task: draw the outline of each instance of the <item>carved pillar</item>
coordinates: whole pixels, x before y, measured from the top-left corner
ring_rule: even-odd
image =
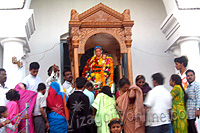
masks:
[[[72,39],[73,51],[74,59],[73,63],[74,61],[74,78],[75,80],[78,76],[79,78],[79,61],[78,54],[79,40],[79,28],[77,27],[72,27],[72,31],[71,29],[72,33],[72,37],[73,35]]]
[[[131,37],[132,35],[131,31],[131,27],[125,27],[125,34],[126,40],[125,41],[127,48],[127,58],[128,72],[128,78],[131,84],[133,84],[133,80],[132,65],[131,50],[131,45],[132,41]]]

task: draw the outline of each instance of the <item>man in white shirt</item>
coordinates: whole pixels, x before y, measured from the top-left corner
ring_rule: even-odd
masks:
[[[170,131],[170,111],[172,104],[172,98],[170,92],[163,86],[164,80],[164,78],[161,73],[156,73],[152,75],[154,88],[151,90],[150,90],[145,99],[144,105],[146,106],[147,114],[146,126],[148,126],[147,131],[149,133],[169,133]]]
[[[64,80],[64,82],[62,86],[63,86],[64,92],[66,91],[67,96],[69,97],[69,95],[70,95],[74,92],[75,88],[72,86],[72,82],[73,78],[72,73],[70,70],[71,69],[68,69],[64,70],[63,74],[65,82]]]
[[[29,67],[30,74],[23,79],[22,83],[26,84],[26,89],[29,90],[37,92],[37,90],[38,84],[42,82],[40,77],[37,76],[40,66],[37,62],[32,62]]]
[[[63,87],[61,85],[59,78],[59,71],[60,73],[59,67],[54,64],[55,65],[50,66],[47,72],[48,72],[48,76],[49,76],[47,80],[46,81],[46,89],[47,87],[45,94],[46,98],[48,96],[48,92],[50,85],[52,82],[56,82],[60,85],[61,89],[61,92],[64,92]]]
[[[6,93],[7,93],[9,89],[8,88],[5,84],[5,83],[7,79],[7,75],[5,69],[1,68],[0,69],[0,106],[6,106],[8,102],[8,100],[6,98]]]

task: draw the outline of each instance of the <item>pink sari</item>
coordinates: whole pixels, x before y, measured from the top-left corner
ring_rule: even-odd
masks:
[[[13,101],[9,101],[11,102],[8,102],[7,107],[6,105],[9,114],[7,118],[8,119],[10,120],[17,116],[17,115],[19,112],[19,110],[17,102]],[[14,125],[16,123],[17,119],[16,117],[12,122],[11,120],[11,124]],[[7,130],[8,133],[12,133],[14,132],[8,129]],[[18,127],[17,127],[14,133],[18,133]]]
[[[35,133],[34,129],[33,118],[32,114],[34,107],[37,95],[37,93],[33,91],[27,90],[22,89],[19,84],[20,84],[20,83],[16,85],[14,89],[17,91],[19,91],[20,97],[19,101],[17,102],[19,107],[19,112],[23,111],[25,108],[25,103],[29,103],[28,113],[29,117],[29,133]],[[19,131],[23,129],[24,130],[27,128],[23,128],[26,126],[25,121],[27,120],[22,120],[19,125]]]

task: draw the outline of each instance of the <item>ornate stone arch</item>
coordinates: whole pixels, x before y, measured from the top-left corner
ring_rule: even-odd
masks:
[[[80,56],[85,53],[85,48],[87,40],[96,34],[100,34],[103,33],[111,35],[114,39],[116,39],[118,43],[120,48],[118,56],[121,58],[122,53],[127,53],[128,67],[128,73],[129,73],[128,77],[131,83],[133,83],[132,70],[131,49],[132,37],[131,39],[132,34],[132,30],[131,29],[134,23],[135,22],[131,20],[130,15],[130,11],[129,9],[125,9],[123,13],[120,13],[105,5],[101,3],[99,3],[99,4],[95,6],[80,14],[74,9],[71,10],[71,19],[69,22],[69,38],[66,40],[68,41],[70,45],[70,49],[71,53],[70,54],[73,71],[75,76],[73,77],[75,78],[79,76],[79,64]]]
[[[96,28],[93,28],[89,29],[82,29],[84,30],[81,35],[79,49],[79,54],[84,54],[85,52],[85,45],[88,39],[92,36],[96,34],[103,33],[109,34],[115,38],[119,43],[120,45],[119,44],[121,52],[122,53],[127,53],[127,50],[124,38],[123,36],[124,36],[123,30],[121,29],[102,28],[94,29]]]

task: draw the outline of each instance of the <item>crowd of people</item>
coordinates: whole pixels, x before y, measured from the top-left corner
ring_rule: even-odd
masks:
[[[55,65],[52,65],[47,72],[49,76],[45,83],[38,77],[38,73],[40,66],[37,62],[31,62],[29,68],[30,74],[23,79],[21,83],[17,84],[14,89],[8,88],[5,83],[7,79],[6,70],[0,67],[0,133],[9,132],[25,132],[28,126],[29,133],[43,133],[47,132],[52,133],[107,133],[122,133],[120,132],[129,133],[197,133],[197,131],[195,123],[196,117],[199,117],[200,101],[200,84],[195,81],[195,71],[186,68],[188,61],[185,55],[174,59],[175,67],[180,73],[171,75],[169,84],[174,88],[170,91],[164,87],[165,78],[162,73],[156,73],[151,76],[153,87],[151,88],[148,83],[146,83],[144,75],[138,75],[135,80],[135,84],[130,84],[129,80],[124,77],[118,81],[119,89],[115,94],[111,92],[111,86],[103,83],[107,81],[102,80],[102,84],[98,84],[98,94],[95,88],[94,83],[87,80],[90,77],[78,77],[73,83],[73,76],[70,68],[63,71],[64,82],[62,85],[59,79],[59,67]],[[106,58],[110,60],[112,58]]]

